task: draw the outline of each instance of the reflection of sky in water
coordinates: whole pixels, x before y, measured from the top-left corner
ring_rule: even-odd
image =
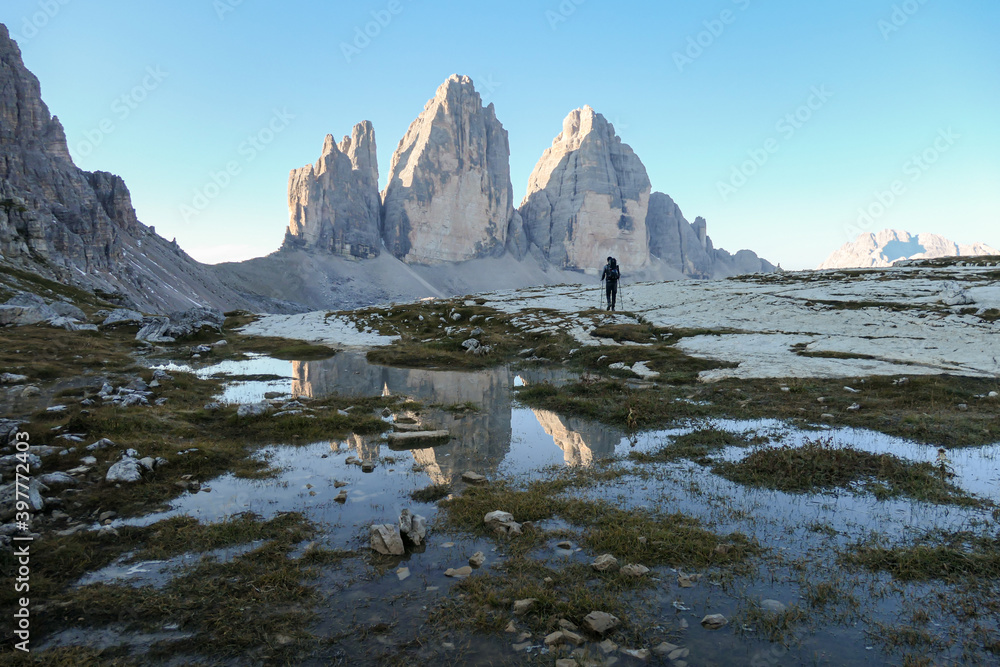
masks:
[[[276,376],[282,379],[260,380],[234,380],[226,383],[221,394],[214,397],[216,401],[225,404],[242,404],[262,402],[268,393],[279,392],[283,394],[291,394],[293,362],[280,360],[263,355],[249,353],[245,359],[230,360],[195,368],[188,364],[180,364],[171,363],[152,367],[169,372],[190,372],[203,379],[212,377],[265,376]]]
[[[335,548],[364,549],[372,523],[394,522],[405,507],[427,517],[433,532],[437,506],[411,501],[409,494],[432,483],[455,480],[467,470],[527,479],[548,466],[584,466],[614,456],[626,468],[629,451],[654,451],[678,435],[709,426],[739,433],[750,431],[771,437],[771,444],[797,445],[820,438],[874,453],[890,453],[911,461],[934,462],[938,448],[852,427],[799,430],[776,420],[745,421],[709,420],[677,428],[639,434],[629,440],[619,430],[518,405],[512,387],[539,381],[527,372],[512,373],[501,368],[479,373],[378,368],[343,352],[329,361],[293,365],[264,358],[205,367],[198,374],[281,374],[284,388],[308,378],[313,397],[343,391],[348,395],[375,396],[384,392],[409,397],[427,406],[470,400],[470,392],[481,391],[477,412],[455,416],[446,410],[428,407],[420,412],[425,427],[446,428],[456,436],[448,444],[428,449],[393,451],[375,439],[352,438],[341,442],[319,442],[303,446],[276,445],[261,452],[283,473],[275,480],[241,480],[228,475],[204,483],[213,491],[183,495],[174,501],[169,512],[133,521],[144,524],[181,513],[212,521],[247,510],[269,517],[281,511],[303,511],[327,530],[326,543]],[[814,523],[830,526],[839,533],[832,543],[843,545],[875,532],[890,538],[907,538],[933,528],[964,529],[989,515],[982,510],[915,502],[905,499],[879,501],[869,494],[837,489],[825,493],[791,494],[737,485],[688,460],[642,467],[651,477],[628,477],[579,490],[580,496],[606,500],[617,506],[683,513],[700,519],[718,533],[741,531],[783,556],[805,558],[819,570],[834,565],[830,539],[807,528]],[[772,661],[768,643],[723,633],[704,633],[697,623],[704,613],[734,614],[739,608],[738,600],[706,584],[693,589],[678,589],[667,582],[661,593],[661,623],[676,630],[682,617],[691,625],[678,642],[692,647],[691,665],[706,660],[747,662],[763,652],[769,664],[797,664],[823,654],[828,664],[884,664],[888,657],[879,650],[867,651],[864,624],[850,629],[838,625],[809,629],[802,647]],[[956,486],[1000,503],[1000,445],[948,451]],[[406,564],[414,574],[439,579],[441,568],[461,565],[461,557],[439,547],[441,542],[465,538],[431,533],[427,552],[408,555]],[[773,597],[788,603],[800,601],[797,586],[766,578],[747,581],[743,593],[754,599]],[[888,598],[866,600],[882,619],[892,623],[899,611],[897,603]],[[379,462],[372,474],[344,462],[351,455]],[[735,461],[752,449],[731,446],[713,455]],[[336,480],[347,482],[348,500],[343,505],[334,501]],[[681,601],[692,610],[678,613],[672,602]],[[400,586],[390,570],[385,585]]]

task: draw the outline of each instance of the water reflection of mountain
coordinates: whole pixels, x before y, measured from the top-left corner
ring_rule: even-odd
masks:
[[[608,458],[614,455],[615,449],[621,440],[622,434],[613,428],[575,418],[566,418],[546,410],[532,410],[535,416],[547,434],[553,437],[555,444],[562,449],[566,464],[572,466],[590,466],[595,459]]]
[[[517,375],[526,384],[564,381],[569,374],[559,370],[510,372],[506,367],[473,372],[393,368],[370,364],[361,353],[341,352],[331,359],[312,362],[293,362],[293,394],[316,398],[333,394],[361,397],[388,395],[405,397],[423,404],[417,421],[427,429],[446,429],[454,436],[449,444],[414,451],[414,457],[437,483],[449,482],[469,469],[491,474],[510,453],[512,436],[512,390]],[[540,424],[563,451],[565,461],[571,465],[588,465],[595,457],[610,456],[621,437],[612,429],[575,419],[567,419],[546,411],[534,411]],[[472,403],[479,409],[472,412],[452,412],[446,408]],[[372,453],[358,451],[362,458],[368,458]]]

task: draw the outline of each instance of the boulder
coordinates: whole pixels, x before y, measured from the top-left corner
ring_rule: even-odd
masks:
[[[61,328],[70,331],[97,331],[98,327],[92,324],[82,323],[74,318],[64,317],[61,316],[52,318],[47,321],[48,325],[54,328]]]
[[[459,568],[450,568],[446,570],[444,574],[449,577],[456,578],[464,578],[470,576],[474,569],[470,566],[463,566]]]
[[[152,343],[168,343],[173,342],[177,339],[167,334],[170,329],[170,322],[169,318],[160,316],[144,318],[142,326],[136,335],[136,340],[144,341]]]
[[[59,471],[45,474],[38,477],[38,480],[43,484],[49,487],[64,486],[74,486],[78,484],[78,480],[64,472]]]
[[[36,512],[43,511],[45,504],[43,493],[49,490],[48,487],[37,478],[32,478],[28,484],[28,502],[32,510]]]
[[[728,621],[722,614],[711,614],[706,616],[701,620],[701,625],[706,628],[712,630],[718,629],[726,625]]]
[[[482,484],[487,482],[487,478],[480,474],[472,471],[468,471],[462,474],[462,480],[467,483],[474,484]]]
[[[427,530],[426,525],[426,519],[422,516],[411,513],[409,509],[404,509],[401,513],[399,520],[400,530],[401,535],[405,537],[414,545],[420,545],[426,537]]]
[[[649,649],[634,649],[622,648],[620,650],[622,654],[629,656],[643,662],[648,661],[652,654]]]
[[[613,630],[621,623],[620,619],[609,613],[598,611],[592,611],[583,618],[583,627],[587,630],[598,635],[603,635]]]
[[[406,552],[398,527],[391,524],[378,524],[370,526],[370,543],[373,550],[384,555],[402,555]]]
[[[0,306],[0,326],[24,326],[36,324],[58,317],[56,313],[44,303],[27,305],[16,305],[9,302]]]
[[[142,326],[144,322],[144,315],[137,311],[129,309],[115,309],[108,314],[100,325],[103,328],[111,328],[121,326]]]
[[[16,420],[4,419],[0,419],[0,446],[5,446],[13,441],[13,440],[20,429],[21,422]]]
[[[106,475],[106,481],[110,483],[134,483],[142,481],[142,467],[136,459],[129,457],[125,457],[120,461],[111,466]]]
[[[204,307],[196,307],[172,313],[167,317],[160,316],[144,318],[142,326],[135,339],[153,343],[160,342],[172,342],[192,337],[205,332],[221,333],[225,319],[224,314],[217,309]]]
[[[649,573],[650,569],[640,564],[627,564],[620,569],[620,572],[625,575],[635,577],[641,577]]]
[[[537,599],[533,598],[524,599],[515,601],[513,605],[513,613],[516,615],[522,615],[526,613],[537,603]]]
[[[249,418],[262,416],[267,414],[271,408],[270,404],[266,402],[259,402],[261,403],[247,404],[243,404],[238,407],[237,412],[237,416],[241,418]],[[205,409],[209,409],[207,405]]]
[[[518,535],[522,534],[522,526],[514,520],[513,516],[509,513],[501,511],[493,511],[484,516],[484,523],[491,528],[499,535]]]
[[[612,554],[604,554],[597,557],[591,566],[594,570],[600,572],[613,571],[618,569],[618,561]]]

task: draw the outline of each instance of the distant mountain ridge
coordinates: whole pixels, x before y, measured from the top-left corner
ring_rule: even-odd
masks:
[[[959,244],[937,234],[923,233],[915,235],[899,230],[884,230],[874,233],[861,234],[853,241],[846,244],[834,252],[819,266],[817,270],[844,268],[875,268],[888,267],[901,260],[920,259],[930,259],[957,256],[975,256],[1000,255],[999,251],[981,242],[965,245]]]

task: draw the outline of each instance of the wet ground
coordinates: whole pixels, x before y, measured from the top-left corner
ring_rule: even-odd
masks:
[[[899,500],[882,500],[846,489],[827,493],[791,494],[741,486],[712,473],[708,467],[685,460],[656,465],[629,462],[629,452],[657,450],[673,437],[704,427],[763,436],[769,443],[795,445],[819,438],[874,453],[891,453],[912,461],[934,461],[938,449],[863,430],[821,427],[803,432],[776,421],[691,423],[675,429],[631,435],[603,425],[522,406],[516,400],[517,387],[538,382],[562,382],[568,374],[495,369],[479,372],[412,370],[370,365],[360,353],[342,352],[326,361],[286,362],[260,356],[201,367],[166,365],[164,369],[232,378],[217,400],[227,403],[258,402],[266,396],[403,396],[423,405],[418,414],[400,410],[383,418],[451,432],[449,443],[418,449],[393,449],[379,436],[299,444],[277,442],[258,453],[282,472],[274,479],[250,480],[224,475],[207,483],[212,492],[185,494],[171,503],[169,510],[129,522],[147,524],[180,514],[211,522],[248,510],[268,519],[280,512],[299,511],[323,527],[322,545],[367,554],[370,524],[395,523],[404,508],[427,518],[430,531],[426,546],[393,561],[354,558],[327,569],[316,584],[325,597],[313,633],[334,640],[306,661],[315,664],[376,664],[401,658],[428,664],[516,664],[533,655],[544,665],[553,661],[538,635],[516,652],[514,635],[476,636],[427,626],[427,614],[456,584],[443,571],[464,565],[477,550],[487,555],[481,574],[507,557],[494,541],[446,531],[435,504],[412,501],[410,493],[433,484],[450,484],[460,493],[462,473],[473,470],[490,478],[538,479],[567,467],[612,466],[627,471],[614,481],[573,492],[580,497],[607,499],[622,508],[651,508],[694,516],[715,533],[744,532],[768,549],[751,575],[726,581],[709,569],[693,587],[680,587],[677,570],[655,568],[656,587],[635,593],[648,630],[648,648],[664,640],[689,650],[675,659],[691,665],[903,664],[879,634],[911,613],[911,608],[944,587],[894,583],[889,576],[866,574],[845,575],[836,564],[836,551],[875,533],[890,541],[907,539],[935,528],[954,530],[974,528],[990,521],[988,510]],[[955,484],[970,493],[1000,504],[1000,445],[950,451]],[[930,665],[968,662],[968,630],[945,609],[931,614],[927,632],[937,641],[924,649]],[[112,565],[81,580],[80,585],[103,581],[159,585],[201,556],[188,554],[164,561]],[[781,641],[770,641],[757,625],[756,605],[766,598],[800,609]],[[589,564],[597,554],[557,547],[555,538],[532,555],[554,567],[575,562]],[[702,628],[701,618],[719,612],[732,621],[720,631]],[[79,634],[70,629],[50,639],[50,644],[78,643]],[[607,656],[592,643],[580,657],[606,664]],[[731,446],[714,456],[737,461],[749,450]],[[818,589],[838,591],[836,602],[815,604]],[[225,560],[253,547],[249,545],[209,554]],[[348,457],[376,464],[367,474]],[[640,662],[616,651],[620,665]],[[347,502],[333,500],[343,487]],[[995,631],[996,619],[982,622]]]

